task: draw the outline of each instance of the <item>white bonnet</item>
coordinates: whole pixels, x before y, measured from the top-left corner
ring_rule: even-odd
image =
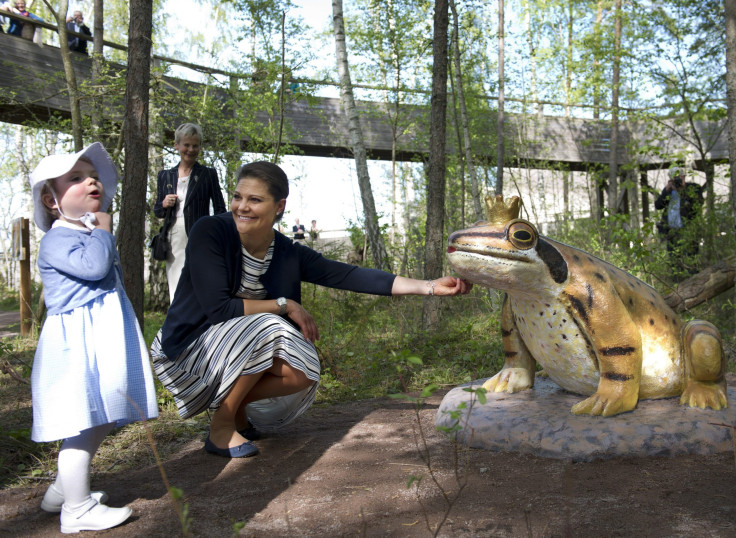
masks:
[[[42,159],[30,174],[29,179],[32,192],[34,211],[34,221],[39,228],[45,232],[51,227],[52,219],[45,209],[41,197],[41,189],[47,180],[59,177],[70,171],[81,157],[88,159],[92,164],[97,172],[104,191],[104,196],[101,207],[101,211],[107,210],[115,194],[118,178],[118,174],[111,157],[100,142],[95,142],[75,154],[60,154],[50,155]]]

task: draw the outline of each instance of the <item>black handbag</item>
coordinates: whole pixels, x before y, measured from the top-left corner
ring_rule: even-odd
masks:
[[[150,244],[151,252],[152,257],[156,260],[165,261],[171,252],[171,246],[169,236],[169,230],[174,221],[173,214],[173,209],[171,206],[167,211],[164,222],[158,234],[153,237]]]

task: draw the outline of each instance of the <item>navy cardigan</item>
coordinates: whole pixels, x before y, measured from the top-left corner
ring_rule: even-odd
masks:
[[[220,214],[225,212],[226,208],[216,170],[195,162],[190,173],[189,183],[183,209],[185,230],[188,237],[194,223],[199,219],[209,215],[210,203],[211,199],[214,214]],[[178,182],[178,164],[173,168],[159,171],[157,181],[157,197],[154,207],[154,214],[160,218],[165,218],[166,210],[162,204],[166,194],[176,194]]]
[[[232,213],[229,212],[200,219],[192,229],[186,249],[186,260],[174,298],[163,326],[162,347],[166,357],[175,358],[212,325],[244,315],[243,299],[235,297],[241,281],[242,265],[241,243]],[[273,256],[268,269],[260,278],[270,298],[286,297],[301,304],[301,281],[329,287],[377,295],[390,295],[395,275],[379,270],[358,267],[328,259],[310,248],[294,242],[276,230]]]

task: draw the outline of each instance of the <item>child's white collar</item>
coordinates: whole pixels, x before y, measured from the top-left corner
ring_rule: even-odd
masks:
[[[55,219],[52,224],[52,228],[60,227],[64,227],[78,231],[86,233],[91,233],[91,230],[85,227],[81,227],[79,226],[60,219]]]

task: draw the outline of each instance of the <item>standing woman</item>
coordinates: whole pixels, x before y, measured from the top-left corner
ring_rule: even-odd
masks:
[[[320,374],[320,365],[314,342],[320,338],[314,318],[301,306],[301,281],[329,287],[379,295],[456,295],[468,293],[472,285],[461,279],[448,276],[429,281],[409,279],[374,269],[358,267],[331,260],[274,230],[274,224],[282,218],[289,190],[287,175],[276,165],[265,161],[248,164],[240,169],[229,213],[201,219],[192,230],[178,293],[151,348],[155,372],[164,386],[172,393],[181,417],[186,418],[210,409],[214,410],[205,447],[206,452],[232,458],[256,455],[258,448],[249,441],[259,438],[258,429],[282,427],[304,412],[314,400]]]
[[[159,172],[157,183],[157,198],[154,208],[154,214],[160,218],[166,217],[167,211],[171,211],[175,220],[170,232],[171,252],[166,261],[166,270],[170,299],[172,303],[184,263],[188,235],[194,223],[201,217],[210,215],[210,201],[215,214],[225,213],[226,209],[216,170],[199,164],[196,160],[200,152],[202,137],[202,130],[197,124],[186,123],[179,126],[175,132],[175,147],[182,160],[173,168]]]

